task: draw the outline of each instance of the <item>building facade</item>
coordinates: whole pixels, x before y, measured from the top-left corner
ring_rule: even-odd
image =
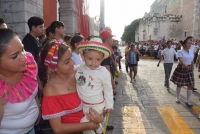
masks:
[[[6,22],[9,28],[13,29],[13,30],[19,34],[22,39],[29,31],[29,29],[27,23],[28,19],[32,16],[36,16],[43,17],[43,1],[41,0],[0,0],[0,8],[1,16]]]
[[[66,27],[66,33],[72,35],[77,32],[82,32],[81,25],[82,27],[83,23],[88,23],[87,25],[89,25],[89,20],[85,21],[87,17],[86,15],[87,13],[81,11],[88,11],[89,7],[85,8],[85,7],[88,3],[88,0],[35,0],[0,0],[0,17],[4,19],[6,22],[9,28],[13,29],[16,32],[23,38],[29,31],[29,29],[27,23],[28,19],[33,16],[38,16],[44,18],[45,22],[45,27],[48,27],[51,23],[53,21],[58,20],[63,21]],[[89,35],[89,28],[87,27],[88,28],[84,31],[86,37],[88,33]]]
[[[155,0],[155,2],[151,5],[149,13],[146,13],[140,22],[138,29],[135,32],[135,40],[138,41],[157,40],[161,40],[165,35],[165,39],[171,39],[182,40],[187,36],[193,36],[195,40],[196,39],[200,39],[200,0]]]
[[[91,35],[99,36],[100,24],[99,26],[100,22],[94,18],[90,18],[90,35]]]

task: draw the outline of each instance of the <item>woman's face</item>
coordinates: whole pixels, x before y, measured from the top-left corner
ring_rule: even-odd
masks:
[[[190,49],[191,45],[191,41],[189,40],[188,39],[185,45],[184,43],[184,48],[186,49]]]
[[[72,58],[72,55],[70,50],[68,49],[63,55],[61,59],[58,63],[57,66],[57,71],[58,69],[60,73],[67,74],[74,73],[74,64],[75,64]]]
[[[3,73],[8,72],[13,73],[22,72],[26,70],[26,54],[24,50],[24,46],[23,45],[18,37],[13,37],[15,38],[11,39],[5,52],[0,59],[0,72],[5,72]]]
[[[135,48],[135,46],[133,44],[131,47],[131,50],[134,50]]]

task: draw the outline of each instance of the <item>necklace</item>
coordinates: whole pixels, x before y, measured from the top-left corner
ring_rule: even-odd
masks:
[[[59,84],[63,84],[68,88],[66,89],[71,90],[70,86],[65,84],[67,83],[65,82],[60,83],[58,80],[59,79],[56,79],[57,83]]]

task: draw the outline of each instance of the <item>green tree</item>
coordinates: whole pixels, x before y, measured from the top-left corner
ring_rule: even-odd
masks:
[[[123,42],[124,41],[129,41],[134,42],[135,40],[135,31],[139,26],[139,22],[141,21],[141,17],[140,19],[137,19],[131,22],[131,24],[127,26],[125,26],[124,31],[121,38]]]

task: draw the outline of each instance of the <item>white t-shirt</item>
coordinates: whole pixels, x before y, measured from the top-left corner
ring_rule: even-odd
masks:
[[[176,45],[173,45],[170,47],[176,49]]]
[[[154,45],[154,49],[155,51],[158,50],[159,46],[158,45]]]
[[[81,57],[81,56],[74,52],[72,52],[72,59],[73,59],[75,63],[75,67],[76,66],[80,65],[83,61]]]
[[[193,61],[194,57],[194,53],[189,49],[189,53],[187,52],[183,49],[182,49],[178,51],[177,54],[177,58],[181,58],[184,63],[184,64],[189,65],[191,65]]]
[[[176,50],[175,52],[174,48],[170,48],[169,50],[169,48],[166,48],[162,51],[161,55],[165,56],[164,57],[164,63],[174,63],[174,55],[176,54]]]
[[[34,124],[37,118],[38,118],[39,110],[36,102],[35,97],[37,94],[37,90],[35,90],[35,91],[29,99],[23,102],[13,104],[8,102],[3,106],[4,108],[4,113],[3,118],[0,125],[0,134],[24,134],[29,132],[34,126]]]
[[[190,49],[193,53],[197,53],[196,52],[199,47],[198,45],[191,45]]]

